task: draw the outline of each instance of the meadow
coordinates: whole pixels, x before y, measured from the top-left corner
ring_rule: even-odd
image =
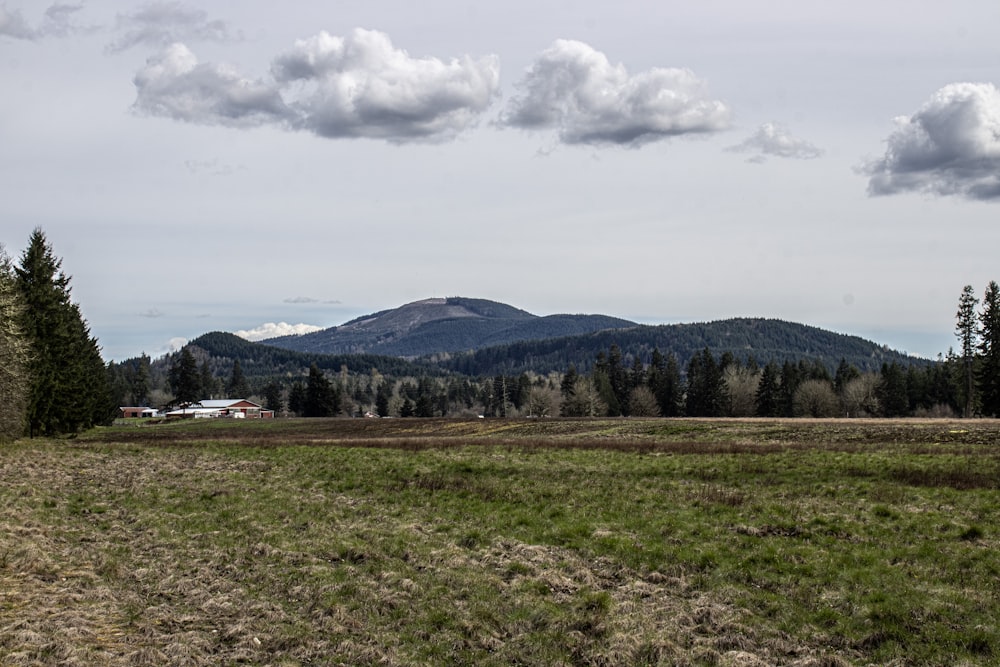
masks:
[[[302,419],[269,421],[203,420],[172,424],[136,423],[90,431],[75,438],[23,440],[0,447],[0,665],[682,665],[835,667],[849,665],[985,665],[1000,662],[1000,558],[996,520],[1000,506],[1000,422],[985,420],[533,420]]]

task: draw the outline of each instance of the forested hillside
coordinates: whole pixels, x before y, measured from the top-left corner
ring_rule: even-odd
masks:
[[[497,346],[453,356],[441,364],[447,369],[467,375],[492,375],[506,373],[564,371],[571,364],[581,371],[589,371],[598,353],[616,343],[627,358],[637,357],[647,364],[655,348],[664,354],[673,354],[683,367],[692,357],[707,348],[717,355],[730,354],[741,360],[752,358],[759,363],[806,360],[821,363],[832,371],[843,359],[863,371],[878,371],[885,362],[922,365],[930,362],[910,357],[858,337],[840,334],[809,326],[777,320],[740,318],[715,322],[651,326],[639,325],[626,329],[604,331],[583,335],[536,341],[526,341]]]

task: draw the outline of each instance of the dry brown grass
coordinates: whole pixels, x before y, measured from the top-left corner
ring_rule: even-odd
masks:
[[[0,451],[0,665],[339,665],[477,664],[681,665],[833,667],[867,663],[865,647],[818,632],[811,638],[795,637],[739,607],[731,590],[706,588],[695,569],[680,563],[668,571],[645,570],[564,546],[527,543],[510,536],[474,538],[368,494],[334,491],[296,476],[294,464],[285,469],[278,458],[228,453],[229,443],[271,449],[299,444],[400,448],[415,451],[480,443],[492,447],[604,449],[679,455],[765,454],[820,446],[850,452],[878,443],[943,443],[957,452],[997,437],[979,424],[930,422],[916,424],[917,434],[898,423],[736,421],[671,423],[660,420],[617,420],[609,422],[445,422],[330,420],[275,431],[228,426],[106,430],[91,441],[23,442]],[[680,487],[682,502],[739,509],[755,500],[749,493],[714,480],[711,465]],[[473,493],[481,489],[462,477],[422,475],[401,486],[385,482],[386,493]],[[787,540],[798,537],[787,524],[729,525],[730,535]],[[952,481],[902,464],[889,476],[908,484],[947,485]],[[614,524],[594,529],[592,540],[638,540]]]

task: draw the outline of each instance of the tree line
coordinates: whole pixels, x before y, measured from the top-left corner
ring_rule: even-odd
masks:
[[[111,421],[116,408],[108,381],[108,370],[101,356],[98,341],[91,334],[78,305],[72,301],[70,282],[43,231],[37,228],[31,234],[27,246],[16,265],[0,244],[0,409],[0,440],[10,440],[25,435],[33,437],[73,433]]]

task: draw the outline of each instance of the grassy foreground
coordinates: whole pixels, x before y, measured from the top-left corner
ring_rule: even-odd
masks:
[[[26,440],[0,448],[0,665],[515,665],[798,665],[980,665],[1000,662],[1000,558],[996,520],[1000,506],[1000,422],[613,420],[396,420],[209,421],[98,430],[72,440]]]

